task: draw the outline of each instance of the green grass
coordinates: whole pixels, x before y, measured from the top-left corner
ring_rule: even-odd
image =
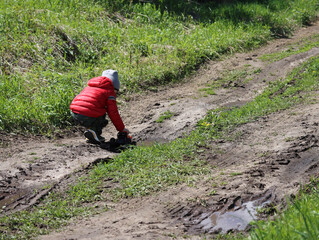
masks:
[[[157,123],[161,123],[168,119],[172,118],[171,117],[175,115],[174,113],[168,110],[169,111],[167,111],[162,114],[161,115],[156,121]]]
[[[299,239],[315,240],[319,238],[319,198],[318,183],[313,182],[312,185],[308,186],[308,189],[300,191],[296,198],[289,201],[287,208],[281,213],[277,216],[275,220],[259,221],[254,224],[254,228],[251,234],[249,239],[255,240],[282,239],[282,240]]]
[[[252,80],[251,75],[255,75],[261,72],[261,68],[253,69],[249,69],[250,65],[246,66],[245,65],[243,69],[239,69],[227,71],[222,73],[220,77],[207,84],[205,88],[203,88],[199,89],[200,92],[204,92],[207,95],[216,95],[215,90],[221,88],[221,87],[226,88],[230,88],[235,87],[242,86],[246,83]]]
[[[319,90],[318,76],[319,78],[319,58],[313,58],[306,63],[296,69],[285,79],[272,83],[264,92],[251,102],[241,107],[215,110],[208,113],[205,119],[199,123],[198,129],[193,131],[189,136],[164,144],[157,144],[145,147],[135,147],[120,154],[109,162],[97,164],[87,175],[81,178],[62,193],[53,192],[43,200],[41,204],[28,211],[19,212],[0,219],[0,239],[29,239],[39,234],[43,234],[53,229],[58,228],[67,223],[72,217],[89,214],[95,210],[88,206],[97,201],[115,201],[120,199],[147,195],[175,185],[184,183],[196,187],[196,181],[216,170],[211,166],[207,165],[205,159],[199,158],[197,154],[209,141],[226,135],[237,126],[255,120],[259,117],[303,103],[311,96],[310,92]],[[114,184],[112,188],[105,187],[105,185]],[[311,208],[312,204],[307,206]]]
[[[317,80],[319,75],[318,69],[319,65],[319,60],[315,58],[308,63],[300,68],[295,69],[284,81],[278,81],[270,83],[270,87],[265,90],[262,94],[256,97],[253,101],[248,103],[241,107],[226,109],[216,109],[211,111],[204,119],[199,122],[199,126],[207,133],[212,136],[218,135],[219,132],[226,132],[236,126],[256,119],[261,116],[266,115],[281,110],[286,109],[296,104],[300,103],[303,99],[299,93],[301,92],[314,90],[318,88],[318,84]]]
[[[259,58],[265,61],[272,62],[278,61],[287,57],[301,53],[306,52],[315,47],[319,47],[319,35],[317,34],[316,34],[309,37],[305,38],[301,40],[297,43],[292,45],[287,49],[286,49],[281,52],[277,52],[270,54],[265,54]]]
[[[194,1],[172,0],[150,1],[146,3],[138,1],[119,0],[111,1],[106,0],[88,1],[70,0],[66,1],[58,0],[17,0],[13,1],[3,0],[0,5],[0,90],[0,130],[49,134],[57,129],[70,126],[69,104],[90,78],[99,75],[107,68],[118,69],[123,92],[128,93],[145,89],[152,89],[159,85],[178,81],[195,70],[201,64],[210,59],[216,59],[223,55],[258,47],[274,37],[288,36],[297,28],[314,20],[318,10],[317,0],[298,0],[242,1],[219,3],[208,1],[198,3]]]
[[[216,93],[213,88],[209,87],[207,87],[199,89],[200,92],[204,92],[204,96],[211,95],[216,95]]]

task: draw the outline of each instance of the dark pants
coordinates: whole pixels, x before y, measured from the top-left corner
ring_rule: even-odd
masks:
[[[100,136],[102,133],[102,129],[108,124],[108,120],[106,118],[105,120],[106,114],[100,117],[94,118],[95,117],[90,117],[75,113],[74,114],[71,110],[71,115],[76,122],[81,125],[96,132],[96,134]]]

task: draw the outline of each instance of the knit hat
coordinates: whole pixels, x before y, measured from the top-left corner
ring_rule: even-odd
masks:
[[[120,88],[120,84],[118,74],[119,73],[115,70],[110,69],[108,70],[103,71],[102,76],[104,76],[110,79],[113,83],[114,88],[115,90],[119,90]]]

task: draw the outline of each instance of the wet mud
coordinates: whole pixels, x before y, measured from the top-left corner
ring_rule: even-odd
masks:
[[[2,137],[5,139],[1,141],[9,146],[1,148],[0,188],[0,215],[4,215],[29,208],[38,202],[42,198],[60,184],[64,184],[65,180],[76,173],[83,171],[93,164],[105,158],[112,157],[114,153],[106,151],[92,144],[86,144],[84,138],[74,136],[71,141],[66,138],[52,140],[41,137],[39,138],[32,136],[21,136],[2,133]],[[15,147],[11,145],[12,141],[19,141],[19,144]],[[10,142],[6,140],[10,137]],[[7,135],[8,138],[3,137]]]
[[[295,108],[270,115],[239,127],[233,134],[236,138],[210,142],[199,156],[212,166],[211,175],[199,178],[195,186],[176,186],[148,197],[132,199],[124,199],[120,202],[111,204],[108,211],[88,219],[72,222],[69,227],[38,238],[43,240],[58,239],[188,239],[202,239],[203,234],[208,238],[213,238],[214,234],[249,230],[251,220],[263,217],[261,208],[270,213],[283,206],[288,196],[294,196],[302,185],[307,183],[314,176],[318,176],[319,138],[318,130],[319,122],[319,98],[315,97],[313,104]],[[197,121],[203,118],[208,110],[220,107],[239,106],[250,101],[261,92],[270,82],[284,77],[294,68],[311,57],[319,56],[319,48],[314,48],[307,52],[294,55],[273,63],[264,62],[259,59],[260,55],[288,49],[290,45],[319,32],[319,25],[315,23],[312,27],[299,30],[292,39],[279,39],[253,52],[236,54],[221,61],[213,61],[182,83],[155,91],[118,98],[120,111],[126,127],[130,129],[134,140],[139,145],[148,145],[170,141],[190,132],[196,127]],[[86,143],[81,128],[52,139],[39,136],[22,136],[2,132],[0,138],[0,200],[1,216],[32,207],[51,191],[57,191],[84,174],[93,165],[101,161],[110,161],[117,153],[111,152],[94,145]],[[259,69],[258,74],[251,76],[252,80],[225,83],[214,95],[204,96],[200,90],[220,77],[226,71],[248,68],[249,71]],[[109,125],[102,133],[107,140],[118,134],[113,126]],[[157,120],[168,111],[174,114],[163,122]]]
[[[267,204],[271,204],[271,200],[268,195],[259,198],[251,201],[243,202],[240,197],[234,199],[232,203],[225,206],[221,209],[217,211],[213,212],[209,211],[201,213],[198,217],[194,216],[188,219],[183,221],[189,222],[184,225],[188,225],[189,232],[193,233],[197,233],[201,232],[211,234],[217,234],[221,233],[225,234],[231,232],[239,231],[243,231],[247,230],[250,226],[250,222],[254,221],[259,219],[258,214],[258,210],[263,208],[267,206]]]
[[[267,154],[260,154],[257,161],[253,159],[245,158],[245,154],[237,152],[237,157],[235,161],[241,164],[253,164],[249,166],[239,166],[238,163],[227,161],[226,166],[223,158],[214,156],[219,162],[213,163],[218,166],[229,169],[234,168],[227,164],[235,165],[240,174],[234,177],[230,174],[218,183],[228,181],[227,185],[214,187],[214,197],[205,196],[199,203],[193,204],[179,205],[169,210],[168,215],[176,221],[183,224],[187,233],[192,234],[214,234],[244,231],[250,229],[250,222],[256,220],[271,217],[273,213],[285,206],[288,199],[294,198],[301,186],[310,182],[311,177],[319,177],[319,155],[317,120],[319,113],[317,112],[315,121],[312,127],[308,126],[307,131],[311,130],[308,134],[297,137],[293,140],[289,140],[288,146],[278,151],[266,150]],[[226,155],[232,155],[231,149],[237,148],[242,144],[234,143],[223,148],[230,153]],[[261,133],[257,131],[253,136],[257,135]],[[250,127],[254,128],[248,124],[245,128]],[[251,153],[254,153],[252,146]],[[238,157],[239,153],[242,157]]]

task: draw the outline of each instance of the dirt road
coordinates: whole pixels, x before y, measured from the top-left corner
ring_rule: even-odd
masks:
[[[262,118],[255,122],[243,125],[238,130],[240,137],[235,141],[221,141],[212,143],[210,150],[203,153],[202,157],[216,167],[216,184],[213,188],[204,181],[199,181],[196,188],[185,186],[178,186],[152,196],[122,201],[109,206],[109,211],[90,218],[78,220],[59,232],[38,238],[43,240],[58,239],[202,239],[201,234],[207,233],[226,232],[232,229],[243,230],[254,215],[254,209],[249,207],[256,202],[260,206],[283,201],[285,195],[295,194],[300,185],[308,181],[311,175],[318,175],[319,136],[318,132],[319,118],[319,101],[314,104],[298,107]],[[155,141],[166,142],[191,131],[208,110],[223,106],[241,105],[251,100],[263,90],[270,82],[284,77],[294,68],[311,57],[319,55],[319,48],[314,48],[307,52],[291,56],[273,63],[262,62],[259,57],[264,54],[278,52],[289,48],[292,44],[312,35],[319,33],[319,22],[312,26],[301,29],[290,39],[278,39],[253,52],[237,54],[221,61],[212,61],[183,83],[143,94],[132,96],[125,101],[119,98],[121,113],[135,140],[149,144]],[[2,133],[0,139],[1,143],[0,196],[0,207],[4,209],[3,214],[25,209],[34,204],[56,186],[67,184],[67,177],[78,172],[95,162],[112,157],[116,153],[111,153],[92,145],[86,144],[80,132],[61,136],[58,140],[35,136],[31,137]],[[204,96],[201,89],[221,76],[224,72],[243,68],[254,73],[249,81],[228,82],[226,87],[219,89],[215,95]],[[107,140],[116,134],[113,126],[108,126],[103,135]],[[174,115],[162,123],[155,122],[162,114],[169,111]],[[241,222],[236,222],[236,226],[232,226],[228,220],[237,214],[244,216]],[[222,227],[217,224],[218,220],[225,220]]]

